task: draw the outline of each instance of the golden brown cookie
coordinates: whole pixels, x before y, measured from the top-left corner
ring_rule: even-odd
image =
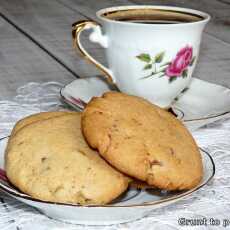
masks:
[[[155,105],[139,97],[126,95],[126,94],[115,92],[107,92],[102,97],[94,98],[89,102],[84,111],[82,117],[82,131],[87,141],[91,147],[97,149],[103,158],[120,171],[130,176],[134,177],[158,188],[170,190],[178,190],[189,189],[197,185],[200,181],[202,177],[202,165],[201,156],[198,148],[193,138],[184,125],[171,114]]]
[[[6,170],[7,176],[11,182],[22,191],[36,198],[47,201],[67,203],[94,204],[104,204],[109,202],[125,191],[128,185],[128,179],[110,166],[99,156],[97,152],[89,148],[82,135],[80,126],[81,114],[76,112],[72,112],[65,115],[53,117],[28,124],[17,131],[12,137],[6,153]]]

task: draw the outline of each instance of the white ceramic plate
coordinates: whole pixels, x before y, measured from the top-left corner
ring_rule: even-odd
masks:
[[[174,112],[178,115],[178,119],[182,120],[191,132],[192,131],[207,124],[214,122],[218,120],[226,118],[230,118],[230,89],[225,87],[213,84],[194,78],[186,91],[180,95],[173,105]],[[101,96],[104,92],[112,90],[117,90],[111,87],[104,81],[99,77],[93,77],[87,78],[78,79],[69,84],[62,88],[60,93],[63,100],[67,103],[74,108],[81,111],[93,96]]]
[[[213,177],[215,173],[215,166],[212,158],[206,151],[201,150],[202,159],[204,168],[204,175],[202,180],[198,186],[188,191],[176,192],[169,192],[151,189],[140,190],[136,189],[130,189],[109,205],[93,206],[82,206],[78,205],[49,202],[45,202],[31,197],[19,191],[15,187],[8,183],[3,171],[0,169],[0,189],[16,199],[34,207],[41,211],[43,213],[50,217],[58,220],[77,224],[100,225],[107,225],[132,221],[143,217],[153,210],[173,203],[191,194],[199,189],[209,182]],[[4,154],[8,138],[4,138],[0,140],[0,168],[4,169]]]

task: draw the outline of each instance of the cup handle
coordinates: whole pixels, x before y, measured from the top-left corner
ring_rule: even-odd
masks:
[[[115,84],[115,78],[114,78],[111,70],[104,66],[92,57],[83,47],[80,41],[80,36],[82,31],[89,29],[93,29],[93,32],[90,34],[89,39],[90,41],[99,43],[102,47],[107,48],[108,46],[108,41],[107,36],[103,35],[101,30],[101,26],[97,23],[94,21],[88,20],[84,20],[86,21],[81,21],[77,22],[72,25],[72,31],[73,45],[76,50],[79,50],[85,59],[92,63],[101,71],[105,74],[106,78],[110,84]]]

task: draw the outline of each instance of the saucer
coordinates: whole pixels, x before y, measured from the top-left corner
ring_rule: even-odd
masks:
[[[108,225],[127,222],[142,218],[148,214],[153,210],[166,206],[182,199],[194,193],[208,183],[213,177],[215,173],[215,165],[211,156],[206,152],[201,149],[200,151],[203,165],[203,176],[202,180],[195,188],[185,191],[180,191],[170,192],[154,189],[142,189],[130,188],[123,194],[111,203],[107,205],[90,205],[86,206],[75,204],[69,204],[50,202],[43,201],[32,197],[20,191],[11,184],[8,180],[3,169],[4,167],[4,157],[6,145],[7,145],[8,137],[0,139],[0,190],[4,192],[18,200],[36,208],[41,212],[50,217],[62,221],[76,224],[99,225]]]
[[[190,84],[186,90],[178,96],[172,106],[173,111],[177,114],[178,118],[183,122],[190,131],[193,131],[203,126],[221,119],[225,119],[230,117],[230,89],[219,85],[214,84],[195,78],[193,78]],[[60,91],[61,97],[64,101],[75,109],[81,111],[93,96],[101,96],[105,91],[117,90],[112,86],[108,85],[101,77],[91,77],[89,78],[84,78],[78,79],[64,86]]]

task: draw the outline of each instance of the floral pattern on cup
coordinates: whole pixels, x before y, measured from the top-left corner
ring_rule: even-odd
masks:
[[[166,76],[168,77],[170,83],[177,79],[179,77],[186,78],[188,74],[188,68],[193,65],[194,62],[196,57],[194,56],[193,55],[193,49],[191,46],[187,45],[178,51],[175,58],[169,62],[163,62],[165,54],[165,52],[161,52],[157,54],[153,57],[151,57],[151,55],[147,53],[142,53],[135,58],[137,58],[141,61],[145,63],[144,68],[143,66],[143,71],[151,70],[150,74],[143,77],[140,79],[145,79],[150,77],[155,76],[161,77]]]

